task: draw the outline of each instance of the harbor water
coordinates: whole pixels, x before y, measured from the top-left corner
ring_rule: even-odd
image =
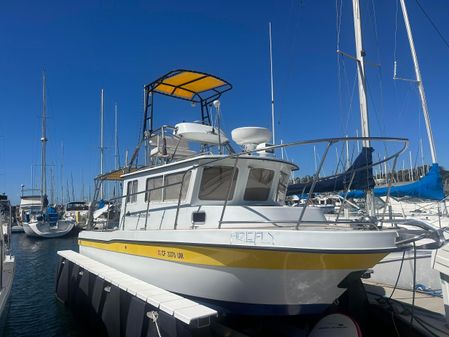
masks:
[[[78,251],[77,236],[73,236],[46,240],[30,238],[23,233],[12,234],[12,249],[16,259],[16,269],[10,301],[9,311],[3,335],[8,337],[29,336],[88,336],[87,327],[80,323],[68,308],[57,300],[55,293],[55,277],[58,260],[57,251],[69,249]]]

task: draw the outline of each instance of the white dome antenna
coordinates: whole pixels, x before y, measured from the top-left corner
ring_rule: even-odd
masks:
[[[267,128],[257,127],[243,127],[232,130],[231,134],[233,139],[237,144],[242,146],[246,151],[252,151],[256,149],[257,145],[266,143],[271,137],[271,132]]]

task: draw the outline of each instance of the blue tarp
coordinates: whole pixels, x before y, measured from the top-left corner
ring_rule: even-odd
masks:
[[[335,176],[320,178],[317,182],[313,190],[314,193],[342,191],[348,189],[349,187],[362,190],[372,188],[375,186],[372,169],[372,153],[374,149],[370,147],[364,147],[361,152],[350,167],[343,173]],[[296,195],[309,193],[312,183],[301,183],[289,185],[287,189],[287,195],[291,195],[296,194]]]
[[[406,197],[421,198],[435,200],[441,200],[445,198],[439,165],[434,163],[427,174],[423,177],[416,181],[406,184],[395,186],[391,186],[390,192],[390,196],[397,197]],[[359,189],[348,192],[347,198],[362,198],[365,196],[365,192]],[[380,187],[378,188],[374,188],[374,196],[383,196],[387,195],[388,187]]]

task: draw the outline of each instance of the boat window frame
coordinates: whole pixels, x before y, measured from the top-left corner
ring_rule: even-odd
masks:
[[[289,178],[289,174],[283,171],[280,171],[279,176],[278,186],[276,194],[276,202],[283,204],[284,204],[286,199],[286,195],[288,184]],[[284,185],[283,180],[284,176],[286,179],[285,178],[285,183]],[[281,193],[281,188],[284,188],[284,191],[282,192]],[[279,194],[282,193],[281,195]]]
[[[158,176],[156,176],[147,178],[145,181],[145,190],[146,192],[144,197],[144,201],[146,202],[150,201],[151,202],[161,202],[163,199],[163,192],[164,180],[162,175]],[[158,181],[156,180],[160,180],[160,185],[152,185],[154,186],[152,187],[153,191],[147,191],[149,190],[149,186],[148,186],[150,181]],[[161,195],[160,196],[157,200],[156,198],[150,196],[155,194],[153,193],[158,193]]]
[[[272,189],[276,171],[272,169],[270,169],[263,167],[248,167],[248,173],[245,186],[243,193],[243,199],[244,201],[255,202],[262,202],[270,200],[270,197]],[[259,195],[261,191],[259,191],[255,194],[251,191],[249,191],[249,189],[248,185],[249,185],[252,174],[252,172],[257,171],[266,171],[270,173],[271,177],[269,181],[269,184],[265,184],[265,187],[259,187],[260,188],[264,188],[264,190],[265,194],[262,195],[266,197],[264,198],[255,198],[249,196],[252,196],[248,194],[252,193],[254,195],[258,195]],[[253,189],[258,187],[252,187],[251,187]]]
[[[187,197],[187,194],[190,183],[191,177],[191,170],[185,171],[172,173],[164,175],[163,186],[172,184],[177,183],[177,181],[172,183],[168,182],[168,178],[178,176],[180,177],[179,183],[178,185],[168,186],[163,188],[162,199],[163,202],[171,202],[179,200],[179,189],[182,185],[181,197],[181,201],[185,201]],[[167,191],[172,188],[176,194],[172,198],[168,199],[167,196]],[[184,177],[184,183],[181,182]]]
[[[228,196],[228,201],[233,200],[236,193],[237,182],[239,175],[239,168],[228,165],[215,165],[213,166],[206,166],[202,168],[201,174],[201,178],[199,182],[197,196],[198,200],[205,201],[225,201]],[[220,169],[219,168],[226,169],[229,173],[229,180],[219,184],[214,190],[220,190],[220,187],[223,187],[224,196],[221,198],[209,198],[211,197],[206,198],[201,195],[205,176],[205,171],[212,169]],[[231,184],[231,188],[229,191],[229,181]],[[233,175],[233,181],[230,180]],[[235,173],[232,172],[235,170]],[[218,177],[217,175],[214,176]]]
[[[127,182],[127,187],[126,202],[129,203],[136,203],[137,201],[138,183],[138,179],[134,179]]]

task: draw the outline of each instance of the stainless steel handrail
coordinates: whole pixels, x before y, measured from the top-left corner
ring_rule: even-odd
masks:
[[[357,171],[366,169],[394,159],[396,164],[397,159],[406,149],[408,145],[408,140],[404,138],[380,137],[339,137],[335,138],[329,138],[300,141],[270,146],[252,151],[246,151],[239,153],[233,153],[226,155],[219,155],[200,164],[196,164],[181,172],[183,175],[181,181],[133,193],[127,193],[124,195],[110,199],[109,201],[119,200],[125,198],[124,211],[120,218],[123,222],[121,227],[124,229],[127,206],[129,197],[145,193],[149,194],[146,211],[133,212],[138,213],[146,212],[145,227],[146,229],[151,199],[151,192],[157,190],[173,186],[181,185],[179,192],[174,225],[173,229],[177,229],[180,209],[182,200],[182,191],[185,181],[186,175],[196,169],[203,167],[228,159],[235,159],[231,180],[227,192],[227,197],[223,202],[223,206],[220,218],[218,224],[218,228],[221,228],[222,224],[235,222],[231,221],[225,221],[224,218],[225,211],[228,205],[228,200],[237,167],[237,163],[240,158],[254,153],[297,146],[323,143],[327,143],[325,152],[321,160],[319,167],[315,173],[309,194],[309,198],[313,191],[317,182],[319,181],[319,175],[330,148],[334,145],[341,142],[368,140],[373,141],[396,142],[401,142],[402,146],[397,152],[383,159],[366,166],[358,168],[353,170],[353,175]],[[300,213],[300,215],[296,223],[296,230],[301,223],[315,223],[312,221],[303,220],[308,203],[306,203]],[[268,223],[290,223],[290,221],[280,221],[270,220],[265,222]],[[328,179],[340,176],[346,173],[341,173],[325,177]],[[240,221],[243,223],[265,223],[264,221]],[[329,223],[348,223],[348,221],[337,221],[329,221]],[[351,184],[354,176],[351,177],[350,186]],[[352,221],[351,224],[356,224]]]

